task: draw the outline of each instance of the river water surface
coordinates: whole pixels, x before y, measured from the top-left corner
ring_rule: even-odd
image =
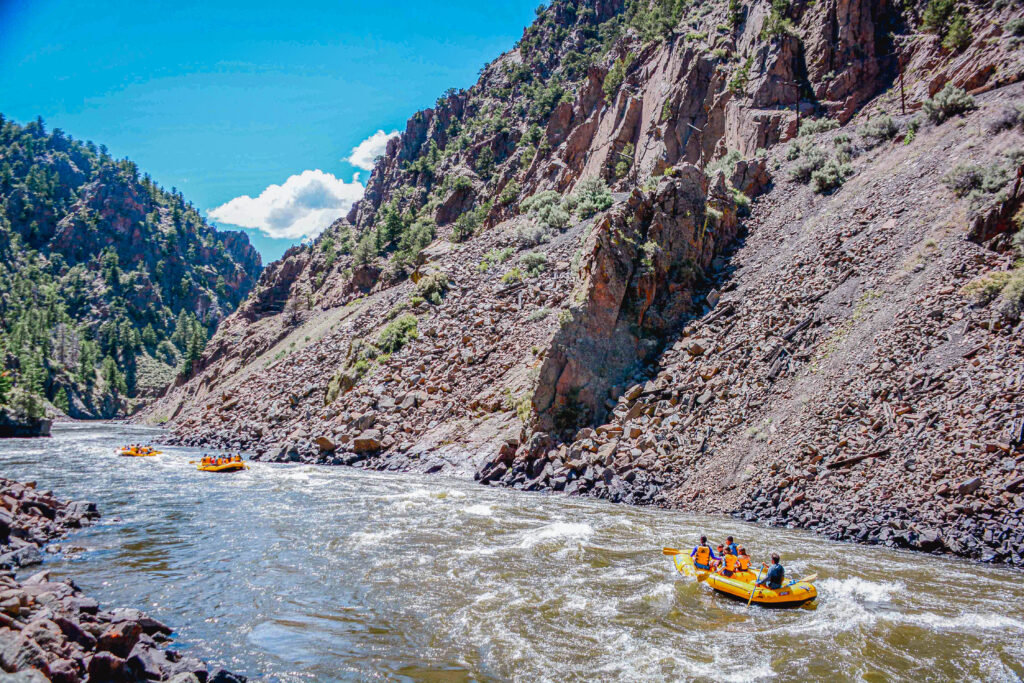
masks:
[[[370,473],[353,469],[255,463],[249,471],[230,475],[202,473],[187,463],[197,451],[171,448],[154,458],[118,458],[113,449],[125,442],[146,442],[160,433],[121,425],[56,426],[53,439],[0,441],[0,474],[54,490],[60,497],[95,501],[104,516],[97,526],[74,533],[46,563],[57,575],[68,576],[104,605],[138,607],[176,628],[176,647],[240,673],[268,681],[400,680],[405,681],[727,680],[1019,680],[1024,674],[1024,574],[956,561],[832,542],[802,532],[764,528],[720,518],[628,507],[557,496],[498,490],[440,477]],[[789,576],[819,573],[817,609],[771,611],[731,601],[676,573],[662,545],[691,546],[702,531],[717,541],[732,533],[758,560],[778,549]]]

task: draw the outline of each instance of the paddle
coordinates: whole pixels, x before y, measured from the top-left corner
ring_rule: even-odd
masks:
[[[669,556],[673,556],[683,554],[686,552],[674,548],[664,547],[662,550],[663,555]]]
[[[812,582],[818,578],[817,572],[806,577],[796,580],[792,580],[787,586],[791,586],[803,582],[808,582],[806,583]]]
[[[757,584],[760,580],[761,574],[767,566],[767,564],[763,563],[762,568],[759,572],[758,575],[747,602],[747,608],[751,603],[753,597],[757,587]]]

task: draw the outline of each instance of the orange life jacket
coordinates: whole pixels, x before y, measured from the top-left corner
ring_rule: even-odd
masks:
[[[750,557],[746,555],[741,555],[737,557],[737,558],[740,571],[748,571],[750,566]]]
[[[734,572],[737,570],[738,562],[737,557],[731,553],[727,553],[724,557],[724,567],[726,571],[730,572]]]
[[[696,554],[694,557],[694,563],[702,565],[706,567],[709,565],[711,550],[709,546],[701,545],[696,548]]]

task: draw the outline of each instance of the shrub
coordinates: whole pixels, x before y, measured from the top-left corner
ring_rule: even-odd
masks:
[[[562,196],[554,190],[550,190],[537,193],[521,202],[521,209],[535,218],[539,223],[547,228],[556,229],[563,229],[569,224],[570,216],[568,211],[562,207]]]
[[[516,235],[517,242],[522,246],[529,247],[536,246],[548,241],[551,236],[548,231],[543,225],[532,221],[521,225],[517,228]]]
[[[970,44],[972,37],[970,26],[963,14],[957,13],[951,22],[942,40],[942,45],[945,49],[959,51],[964,49]]]
[[[860,127],[858,131],[860,135],[865,141],[869,148],[873,147],[895,138],[899,131],[899,127],[887,113],[871,118]]]
[[[594,214],[610,207],[613,203],[613,198],[609,189],[603,179],[596,177],[584,179],[579,182],[573,195],[576,213],[582,218],[588,218]]]
[[[959,198],[968,198],[970,212],[975,213],[991,203],[994,199],[999,201],[1002,189],[1011,181],[1011,170],[1005,163],[997,162],[988,166],[981,166],[974,164],[959,164],[946,174],[943,178],[944,184]],[[1013,157],[1012,151],[1009,156]]]
[[[773,37],[778,37],[794,31],[792,21],[788,18],[789,4],[789,0],[773,0],[771,12],[762,29],[762,39]]]
[[[819,169],[814,171],[811,175],[812,186],[815,192],[822,194],[833,190],[841,186],[847,177],[852,174],[852,168],[847,164],[842,162],[834,157],[829,157]]]
[[[547,262],[547,256],[542,252],[529,252],[520,257],[520,264],[525,271],[526,277],[537,277],[546,268]]]
[[[630,53],[616,60],[612,65],[607,73],[603,82],[603,89],[607,103],[611,104],[617,93],[633,60],[633,55]]]
[[[820,119],[812,119],[802,122],[799,129],[798,136],[803,137],[816,134],[822,132],[833,130],[840,126],[837,120],[826,118]]]
[[[511,204],[517,200],[521,191],[521,187],[517,181],[513,179],[506,184],[499,196],[498,203],[503,206]]]
[[[546,317],[551,313],[551,309],[546,307],[542,307],[532,312],[528,315],[528,321],[535,322],[542,319]]]
[[[477,268],[479,272],[485,272],[495,265],[507,261],[513,253],[513,249],[509,248],[498,249],[493,247],[485,254]]]
[[[990,132],[995,133],[1015,128],[1019,125],[1024,129],[1024,103],[1005,104],[989,125]]]
[[[522,271],[518,268],[512,268],[502,276],[501,281],[505,284],[509,284],[521,282],[523,279]]]
[[[925,31],[940,35],[944,34],[949,23],[949,21],[955,10],[956,0],[930,0],[922,15],[922,27]]]
[[[923,105],[923,111],[927,118],[937,125],[956,115],[961,115],[976,108],[975,100],[961,88],[955,86],[948,82],[942,90],[933,97],[925,101]]]
[[[810,181],[813,173],[823,167],[829,156],[821,148],[816,145],[811,144],[803,147],[797,146],[796,161],[790,169],[789,173],[791,178],[800,182],[806,183]],[[791,146],[790,155],[794,147]]]
[[[722,171],[727,178],[731,176],[735,170],[736,165],[742,158],[742,154],[737,150],[728,150],[726,154],[709,164],[705,168],[705,174],[712,179],[717,175],[718,171]]]
[[[614,170],[616,178],[624,178],[632,166],[634,158],[635,150],[635,145],[631,142],[625,145],[618,156],[618,160],[615,165]]]
[[[416,291],[417,295],[430,302],[436,305],[440,304],[442,298],[446,292],[449,286],[449,281],[445,273],[438,271],[434,271],[422,277],[416,285]]]
[[[378,339],[377,346],[385,353],[391,354],[397,352],[407,343],[418,336],[417,319],[413,314],[406,314],[388,323],[382,331]]]
[[[1019,38],[1024,36],[1024,17],[1016,17],[1007,21],[1004,25],[1005,33],[1010,36]]]
[[[749,80],[749,74],[753,61],[753,54],[747,58],[742,67],[738,68],[729,82],[728,87],[735,95],[739,96],[744,94]]]

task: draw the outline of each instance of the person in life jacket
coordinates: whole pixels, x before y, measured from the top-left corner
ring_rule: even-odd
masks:
[[[726,552],[728,552],[734,555],[737,555],[737,546],[732,536],[731,535],[727,537],[725,547]]]
[[[724,554],[721,566],[721,574],[726,577],[730,577],[738,570],[739,566],[737,555],[733,553],[730,549],[733,546],[726,546],[724,550]]]
[[[706,536],[701,536],[699,545],[695,546],[690,556],[693,561],[694,565],[697,569],[710,570],[713,562],[717,562],[719,558],[714,553],[708,544]]]
[[[744,572],[749,571],[751,559],[747,554],[743,546],[738,546],[737,561],[739,570]]]

